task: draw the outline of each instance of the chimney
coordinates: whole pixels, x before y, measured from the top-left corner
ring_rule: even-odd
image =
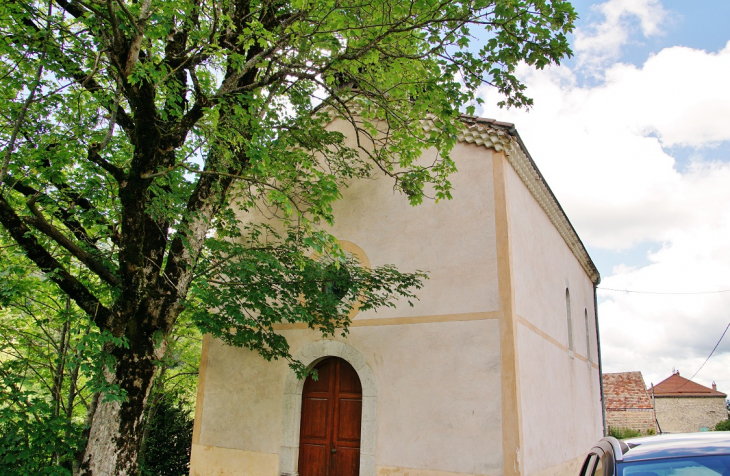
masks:
[[[715,382],[713,380],[712,385],[712,389],[715,391],[717,391],[717,387]]]

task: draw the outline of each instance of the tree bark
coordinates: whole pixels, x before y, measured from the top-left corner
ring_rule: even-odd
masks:
[[[143,433],[143,420],[146,403],[157,376],[157,366],[155,362],[163,356],[165,347],[163,343],[157,346],[148,338],[146,342],[130,343],[129,349],[117,348],[113,353],[117,361],[114,370],[107,375],[108,383],[119,386],[126,394],[126,399],[109,399],[107,395],[101,395],[92,417],[87,444],[77,474],[81,476],[124,476],[137,474],[137,460]]]

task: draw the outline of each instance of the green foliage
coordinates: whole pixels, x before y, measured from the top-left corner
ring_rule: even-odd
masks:
[[[618,439],[624,439],[637,437],[643,434],[639,431],[627,428],[619,428],[609,427],[609,436],[612,436]]]
[[[727,419],[718,423],[717,423],[713,429],[713,431],[730,431],[730,419]]]
[[[87,385],[89,378],[78,366],[78,353],[95,356],[100,349],[91,349],[84,342],[90,329],[88,317],[71,303],[53,284],[43,277],[17,248],[7,245],[6,235],[0,233],[0,466],[5,474],[70,474],[74,452],[84,445],[81,434],[86,413],[86,400],[92,397]]]
[[[321,255],[310,255],[309,250],[301,245],[302,238],[291,232],[284,238],[269,226],[250,226],[245,228],[246,234],[229,241],[216,241],[209,246],[211,267],[201,267],[201,276],[194,285],[191,295],[197,304],[190,306],[191,318],[204,333],[210,333],[231,345],[247,347],[257,351],[267,359],[280,358],[289,359],[292,368],[303,375],[307,371],[301,364],[288,358],[288,344],[284,337],[272,329],[275,324],[291,322],[302,322],[326,335],[332,335],[336,332],[347,333],[350,313],[355,306],[362,310],[394,305],[391,294],[396,293],[410,300],[415,299],[415,291],[421,287],[421,280],[427,278],[424,273],[401,273],[392,266],[384,266],[372,269],[361,266],[355,257],[344,254],[325,234],[309,241],[312,247],[321,251]]]
[[[0,466],[4,475],[70,475],[71,457],[82,443],[80,426],[74,424],[62,415],[54,415],[52,405],[41,396],[31,391],[22,389],[23,375],[27,369],[18,361],[0,363]]]
[[[47,277],[66,291],[106,334],[118,339],[139,326],[127,327],[128,319],[170,312],[149,330],[168,334],[183,301],[191,302],[190,285],[197,288],[203,300],[239,323],[247,313],[263,313],[274,298],[290,299],[257,325],[249,315],[246,325],[228,333],[212,314],[198,314],[195,322],[231,343],[248,346],[270,357],[286,357],[284,343],[274,342],[268,323],[300,321],[330,333],[347,319],[326,324],[334,305],[319,297],[324,265],[304,258],[333,219],[332,206],[352,179],[386,174],[411,203],[452,198],[448,176],[457,169],[449,154],[461,129],[460,110],[473,108],[478,87],[489,83],[504,94],[506,106],[528,106],[532,103],[514,72],[520,61],[541,68],[571,54],[566,37],[577,15],[565,0],[410,2],[348,0],[343,4],[312,0],[278,3],[246,2],[246,7],[225,0],[196,2],[180,0],[160,3],[124,2],[101,11],[92,1],[64,2],[50,9],[39,4],[10,1],[0,11],[2,104],[5,111],[0,137],[11,142],[1,204],[4,226]],[[410,298],[423,273],[399,273],[389,266],[369,271],[356,271],[340,293],[364,296],[363,308],[375,308],[401,297]],[[214,288],[194,280],[219,265],[225,251],[246,258],[225,268],[239,280],[254,275],[245,266],[272,273],[256,279],[273,289],[256,288],[246,311],[234,310],[245,300],[227,292],[213,298]],[[255,236],[242,239],[251,249],[227,243],[230,231],[244,224],[231,207],[250,212],[258,208],[280,221],[285,239],[266,242],[261,249]],[[342,133],[325,129],[335,115],[349,120],[360,143],[347,142]],[[292,298],[296,285],[277,290],[274,279],[299,282],[307,304],[298,306]],[[140,309],[148,302],[131,298],[157,294],[169,296],[157,311]],[[27,103],[28,78],[37,75],[39,96]],[[68,253],[79,271],[70,275],[59,254]],[[435,148],[439,154],[428,164],[418,160],[427,148]],[[475,29],[485,29],[486,41],[473,45]],[[107,387],[109,399],[124,392]],[[424,117],[434,125],[424,130]],[[17,126],[18,137],[6,135]],[[21,221],[29,231],[17,230]]]
[[[59,475],[71,474],[74,453],[84,445],[83,431],[88,403],[96,391],[106,392],[106,398],[120,400],[119,387],[110,385],[103,376],[104,369],[113,367],[113,357],[103,349],[111,345],[125,346],[123,341],[90,326],[88,318],[49,282],[38,275],[26,258],[13,247],[2,246],[3,236],[0,232],[0,293],[3,298],[0,309],[0,469],[0,473],[12,475],[40,474]],[[155,394],[164,397],[169,393],[175,397],[172,409],[183,409],[183,402],[193,400],[197,379],[201,335],[183,314],[171,335],[167,336],[167,352],[160,362],[161,371],[165,376],[156,387]],[[186,445],[188,453],[191,439],[187,438]],[[162,428],[164,420],[155,427]]]
[[[212,0],[31,2],[10,0],[0,5],[0,141],[4,146],[0,169],[0,252],[13,258],[0,272],[13,277],[18,287],[0,281],[0,311],[22,331],[16,341],[10,324],[2,326],[1,351],[31,368],[35,376],[22,384],[48,398],[53,415],[65,414],[68,421],[82,420],[89,392],[104,392],[100,406],[115,400],[124,419],[142,418],[145,394],[170,362],[187,360],[172,333],[181,320],[230,344],[254,349],[268,359],[286,359],[301,376],[306,370],[290,357],[286,340],[273,329],[280,322],[302,322],[326,335],[347,331],[352,308],[377,309],[414,298],[426,275],[419,271],[404,272],[387,265],[368,270],[340,249],[332,231],[334,204],[355,179],[386,178],[411,204],[452,198],[449,176],[457,170],[450,153],[463,127],[461,112],[473,112],[479,87],[488,83],[504,94],[504,106],[528,106],[532,103],[514,72],[521,62],[540,69],[571,54],[566,37],[577,15],[566,0],[343,1],[299,0],[288,2]],[[93,457],[133,460],[140,439],[137,433],[117,438],[114,452]],[[348,135],[328,127],[337,118],[344,122]]]
[[[88,377],[87,387],[91,393],[102,393],[105,401],[115,401],[119,402],[125,400],[125,391],[116,384],[110,384],[105,376],[105,372],[113,371],[115,362],[114,357],[103,349],[114,346],[127,348],[126,338],[117,338],[107,330],[99,332],[88,333],[80,338],[75,348],[75,352],[69,361],[79,367],[80,371]]]

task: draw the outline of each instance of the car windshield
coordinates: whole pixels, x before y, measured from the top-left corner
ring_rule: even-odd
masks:
[[[730,476],[730,456],[726,455],[719,456],[709,456],[678,458],[672,458],[648,461],[626,462],[619,465],[618,470],[618,476]]]

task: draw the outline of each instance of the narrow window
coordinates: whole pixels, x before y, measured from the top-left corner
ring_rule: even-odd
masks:
[[[591,342],[590,335],[591,335],[587,309],[584,309],[585,318],[586,340],[586,346],[587,358],[589,365],[592,361],[592,358],[590,340]]]
[[[574,350],[573,331],[573,326],[571,310],[571,305],[569,289],[567,287],[566,290],[565,298],[566,302],[567,323],[568,331],[568,348],[572,356]]]

